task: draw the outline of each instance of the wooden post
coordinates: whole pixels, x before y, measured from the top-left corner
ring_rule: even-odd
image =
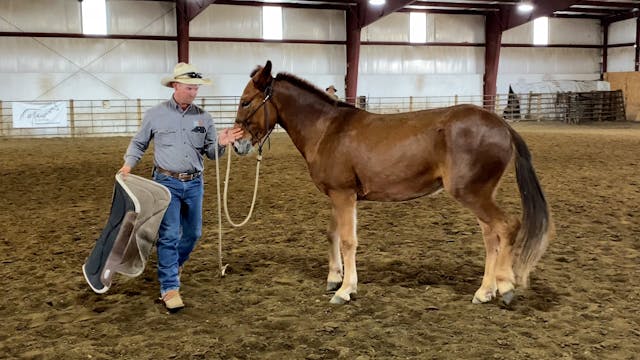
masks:
[[[75,137],[76,136],[75,125],[75,119],[74,100],[72,99],[70,100],[69,101],[69,121],[70,127],[71,137]]]
[[[454,105],[458,105],[458,95],[456,95],[458,94],[454,95]]]
[[[410,96],[409,99],[409,111],[413,111],[413,96]]]
[[[602,60],[600,79],[600,80],[604,80],[604,75],[607,71],[608,63],[608,40],[609,22],[604,22],[602,25],[603,29],[603,33]]]
[[[635,47],[634,46],[635,53],[635,63],[634,67],[636,72],[640,70],[640,16],[636,16],[636,28]]]
[[[4,130],[5,126],[4,122],[3,109],[3,103],[1,99],[0,101],[0,135],[4,135],[5,131]]]
[[[531,106],[532,98],[533,96],[531,91],[530,91],[528,96],[527,113],[527,119],[530,120],[531,120]]]
[[[137,116],[138,126],[139,128],[142,122],[142,113],[141,104],[141,100],[139,97],[137,100]]]

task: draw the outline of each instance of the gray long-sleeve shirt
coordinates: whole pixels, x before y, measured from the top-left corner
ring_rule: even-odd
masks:
[[[137,133],[132,139],[124,156],[125,164],[133,168],[139,161],[148,147],[152,138],[154,142],[154,164],[159,167],[174,172],[181,173],[185,172],[190,173],[204,170],[203,159],[205,153],[209,159],[215,159],[217,154],[219,158],[224,152],[225,148],[217,145],[217,134],[212,117],[204,110],[193,104],[183,111],[173,98],[146,110],[141,127]]]

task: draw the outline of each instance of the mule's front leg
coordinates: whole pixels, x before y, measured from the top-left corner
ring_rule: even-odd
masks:
[[[345,192],[331,191],[329,194],[332,204],[332,215],[339,241],[338,243],[341,251],[344,262],[344,276],[341,287],[337,291],[332,298],[330,302],[334,304],[343,304],[351,300],[351,296],[357,292],[356,250],[357,246],[356,225],[356,194],[352,192]],[[334,240],[332,247],[337,245]],[[330,268],[330,277],[332,270]],[[334,254],[333,250],[329,250]]]
[[[337,227],[335,211],[332,208],[332,215],[327,235],[329,242],[329,273],[327,279],[327,292],[335,291],[342,285],[343,273],[342,259],[340,252],[340,235],[337,229]]]

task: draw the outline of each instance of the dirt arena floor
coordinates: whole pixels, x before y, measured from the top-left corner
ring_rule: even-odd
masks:
[[[0,140],[0,320],[0,358],[51,359],[577,359],[638,359],[640,348],[640,124],[579,125],[520,123],[513,126],[522,133],[534,156],[534,164],[554,215],[558,235],[533,273],[529,290],[520,290],[513,305],[507,309],[496,302],[473,306],[472,295],[480,285],[484,260],[483,242],[474,217],[445,194],[401,203],[359,203],[358,299],[344,306],[331,305],[326,293],[328,200],[312,184],[301,156],[284,133],[275,134],[262,165],[259,192],[254,216],[247,226],[236,230],[224,225],[223,262],[229,264],[226,277],[219,277],[215,165],[207,162],[204,234],[183,275],[182,292],[187,306],[181,313],[169,314],[158,301],[154,253],[141,277],[131,279],[116,275],[112,288],[104,295],[94,294],[83,278],[81,267],[102,230],[109,213],[115,172],[120,166],[129,138],[36,139]],[[249,209],[256,157],[234,158],[230,192],[232,215],[237,222]],[[498,201],[511,213],[520,213],[519,199],[511,166],[498,194]],[[152,163],[149,153],[134,173],[148,177]]]

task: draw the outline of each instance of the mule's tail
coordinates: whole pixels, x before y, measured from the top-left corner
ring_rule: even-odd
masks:
[[[531,161],[531,155],[526,144],[520,135],[507,124],[515,147],[515,170],[522,203],[522,223],[513,245],[513,251],[514,259],[513,268],[516,278],[516,283],[525,287],[528,285],[529,274],[544,252],[554,231],[554,227],[546,200]]]

